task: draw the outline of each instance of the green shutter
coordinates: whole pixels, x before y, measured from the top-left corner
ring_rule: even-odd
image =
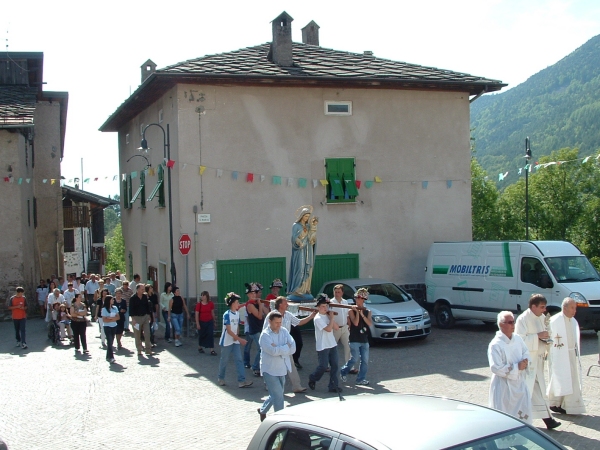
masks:
[[[144,171],[140,171],[140,185],[138,189],[130,201],[130,204],[133,204],[141,194],[142,202],[142,207],[145,207],[144,190],[145,179],[145,175]]]
[[[358,191],[355,184],[355,163],[354,158],[330,158],[326,160],[326,177],[329,183],[327,190],[327,201],[331,203],[354,202],[357,195],[358,197]]]
[[[131,203],[132,193],[132,181],[131,174],[128,174],[127,177],[127,197],[129,205],[129,208],[131,208],[130,201]]]
[[[158,180],[157,184],[151,193],[147,200],[148,201],[152,201],[154,197],[158,194],[159,197],[158,201],[160,207],[164,207],[164,170],[162,164],[158,168]]]
[[[356,197],[359,195],[355,180],[354,175],[348,173],[344,173],[343,178],[347,192],[350,197]]]
[[[330,174],[328,180],[331,187],[331,191],[335,197],[343,198],[344,196],[344,190],[342,182],[342,180],[339,174]]]

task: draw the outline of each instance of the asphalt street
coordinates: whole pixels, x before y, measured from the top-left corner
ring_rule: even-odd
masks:
[[[247,389],[238,389],[233,361],[228,365],[225,388],[217,385],[218,357],[198,353],[195,338],[183,339],[184,346],[178,348],[159,339],[155,357],[137,357],[132,334],[124,338],[124,349],[116,353],[117,364],[109,365],[101,348],[97,324],[91,324],[87,329],[90,357],[76,355],[70,345],[54,346],[47,339],[44,321],[36,317],[27,322],[28,349],[16,348],[12,322],[0,322],[0,437],[11,450],[54,449],[123,449],[138,448],[183,449],[191,448],[244,449],[259,424],[257,409],[266,393],[262,381],[247,368],[245,376],[255,384]],[[369,386],[354,386],[352,375],[343,386],[345,396],[391,392],[437,395],[487,405],[490,377],[485,351],[496,329],[475,321],[461,322],[452,330],[435,329],[426,340],[388,343],[370,348]],[[579,416],[556,416],[564,425],[549,434],[569,448],[578,449],[596,449],[600,440],[600,367],[592,367],[589,377],[585,372],[598,361],[598,341],[595,332],[582,332],[582,357],[587,414]],[[309,372],[317,365],[313,333],[305,332],[300,374],[305,387]],[[330,397],[325,377],[318,383],[315,391],[286,395],[286,406]],[[435,432],[435,425],[423,417],[423,430],[402,430],[402,424],[393,424],[390,414],[382,414],[382,419],[397,427],[400,440],[403,432]],[[340,414],[348,414],[348,420],[356,420],[356,415],[344,410],[340,403]],[[533,425],[545,430],[543,422],[537,419]]]

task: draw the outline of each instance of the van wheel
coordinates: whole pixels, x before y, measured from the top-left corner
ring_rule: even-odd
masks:
[[[455,323],[455,320],[452,313],[450,306],[443,304],[437,304],[434,310],[434,313],[438,327],[442,329],[448,329],[453,327]]]

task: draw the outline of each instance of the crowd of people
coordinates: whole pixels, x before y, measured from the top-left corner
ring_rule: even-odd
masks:
[[[582,382],[580,356],[580,330],[575,317],[577,304],[574,299],[567,297],[562,301],[562,311],[551,317],[544,315],[548,301],[542,294],[533,294],[529,300],[529,308],[516,319],[511,311],[501,311],[497,317],[498,331],[488,347],[488,359],[492,374],[490,390],[490,406],[529,423],[535,418],[542,419],[548,429],[554,429],[561,425],[551,414],[584,414],[586,410],[582,396]],[[545,382],[545,365],[548,361],[548,387]]]

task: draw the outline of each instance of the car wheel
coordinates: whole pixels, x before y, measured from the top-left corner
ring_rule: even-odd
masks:
[[[453,316],[452,311],[449,305],[443,304],[437,304],[434,310],[434,314],[436,319],[437,327],[444,329],[448,329],[453,327],[455,323],[455,320]]]

